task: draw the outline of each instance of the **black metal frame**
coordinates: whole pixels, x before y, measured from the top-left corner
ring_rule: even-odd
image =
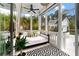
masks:
[[[11,51],[10,55],[13,55],[13,3],[10,3],[10,30],[9,28],[10,33],[10,37],[11,47]]]
[[[38,46],[49,43],[48,41],[46,42],[40,43],[28,46],[27,45],[24,49],[32,48]]]

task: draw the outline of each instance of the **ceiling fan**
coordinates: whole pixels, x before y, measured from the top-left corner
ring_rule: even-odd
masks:
[[[30,8],[28,8],[24,7],[24,8],[30,10],[27,12],[31,12],[31,11],[36,14],[35,10],[36,11],[40,9],[34,9],[32,4],[31,3]]]

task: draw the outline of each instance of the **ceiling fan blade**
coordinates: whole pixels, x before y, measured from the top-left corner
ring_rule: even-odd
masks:
[[[29,9],[30,8],[22,7],[25,9]]]
[[[32,10],[34,14],[35,12],[36,14],[36,12]]]
[[[40,10],[38,9],[32,9],[35,10]]]
[[[29,10],[28,12],[30,12]]]

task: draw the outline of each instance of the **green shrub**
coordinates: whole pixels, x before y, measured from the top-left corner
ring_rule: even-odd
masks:
[[[74,20],[70,20],[70,21],[69,25],[70,29],[75,29],[75,21]]]
[[[0,55],[7,55],[5,54],[6,52],[6,47],[5,49],[6,45],[5,40],[3,36],[1,34],[3,33],[0,33]]]
[[[7,41],[6,46],[6,54],[10,54],[11,52],[11,44],[13,44],[9,41]]]

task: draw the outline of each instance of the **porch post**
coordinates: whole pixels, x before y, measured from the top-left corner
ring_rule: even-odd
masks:
[[[57,45],[60,50],[62,46],[62,12],[61,8],[62,6],[61,5],[63,4],[59,3],[58,6],[59,6],[58,15],[58,32]]]
[[[16,3],[16,12],[17,10],[16,15],[16,36],[18,36],[20,29],[20,16],[21,8],[21,4],[20,3]]]
[[[39,32],[41,32],[41,16],[38,16],[38,20]]]
[[[48,19],[47,18],[49,17],[45,16],[45,30],[47,34],[48,32]]]
[[[10,54],[12,57],[13,53],[13,3],[10,3],[10,35],[11,47],[11,52]]]
[[[30,31],[32,34],[32,16],[31,14],[30,21]]]

